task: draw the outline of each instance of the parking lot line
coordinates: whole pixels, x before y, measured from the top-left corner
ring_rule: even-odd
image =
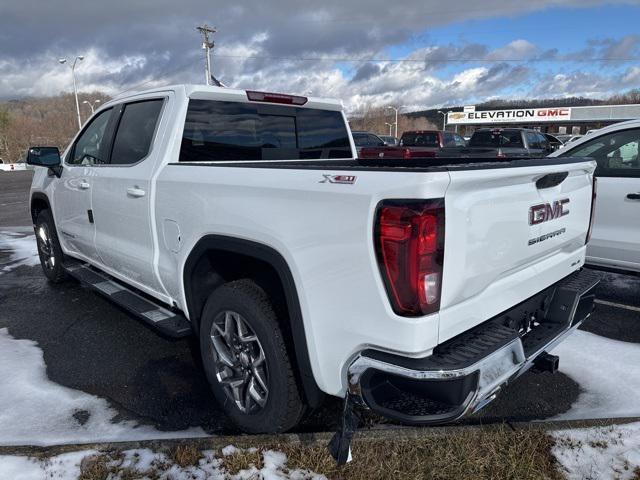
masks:
[[[595,302],[596,303],[600,304],[628,310],[638,312],[640,312],[640,307],[639,307],[628,305],[602,300],[596,299]]]

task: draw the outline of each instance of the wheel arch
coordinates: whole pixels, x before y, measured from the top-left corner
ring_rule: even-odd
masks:
[[[29,205],[32,222],[35,226],[36,220],[38,215],[41,211],[46,209],[50,211],[53,217],[53,213],[50,202],[46,194],[39,192],[34,192],[31,196]]]
[[[251,278],[264,288],[272,298],[280,299],[288,321],[286,327],[285,337],[289,337],[291,358],[295,361],[295,371],[302,386],[307,403],[312,407],[319,406],[324,396],[313,376],[297,288],[291,271],[284,257],[277,251],[271,247],[258,242],[221,235],[206,235],[198,241],[187,257],[183,271],[183,280],[187,311],[195,330],[199,332],[202,310],[209,294],[217,287],[229,281],[241,278]]]

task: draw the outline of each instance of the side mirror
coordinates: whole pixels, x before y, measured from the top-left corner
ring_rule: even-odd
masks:
[[[58,178],[60,178],[62,170],[60,153],[58,147],[31,147],[28,151],[26,161],[28,165],[40,166],[49,168]]]

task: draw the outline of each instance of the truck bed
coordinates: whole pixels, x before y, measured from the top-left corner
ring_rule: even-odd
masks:
[[[585,158],[564,157],[551,159],[547,157],[535,158],[497,158],[493,157],[472,159],[461,157],[457,158],[401,159],[368,159],[314,160],[271,161],[207,162],[173,162],[168,165],[184,166],[238,167],[243,168],[286,169],[321,170],[376,171],[403,171],[426,172],[459,171],[503,168],[526,167],[546,165],[564,165],[584,162]]]

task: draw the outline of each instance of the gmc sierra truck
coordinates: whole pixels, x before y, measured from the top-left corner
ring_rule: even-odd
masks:
[[[327,394],[345,399],[344,420],[354,406],[366,407],[400,423],[425,424],[448,422],[477,411],[532,365],[554,370],[558,359],[546,353],[590,315],[598,276],[583,267],[592,211],[595,162],[583,158],[527,159],[473,162],[466,159],[438,165],[357,159],[341,101],[207,86],[178,85],[117,98],[100,107],[61,155],[55,147],[32,147],[27,161],[36,167],[29,201],[43,272],[52,283],[72,275],[167,336],[198,335],[203,364],[214,395],[228,416],[245,432],[281,432],[296,426],[306,409],[318,406]]]

